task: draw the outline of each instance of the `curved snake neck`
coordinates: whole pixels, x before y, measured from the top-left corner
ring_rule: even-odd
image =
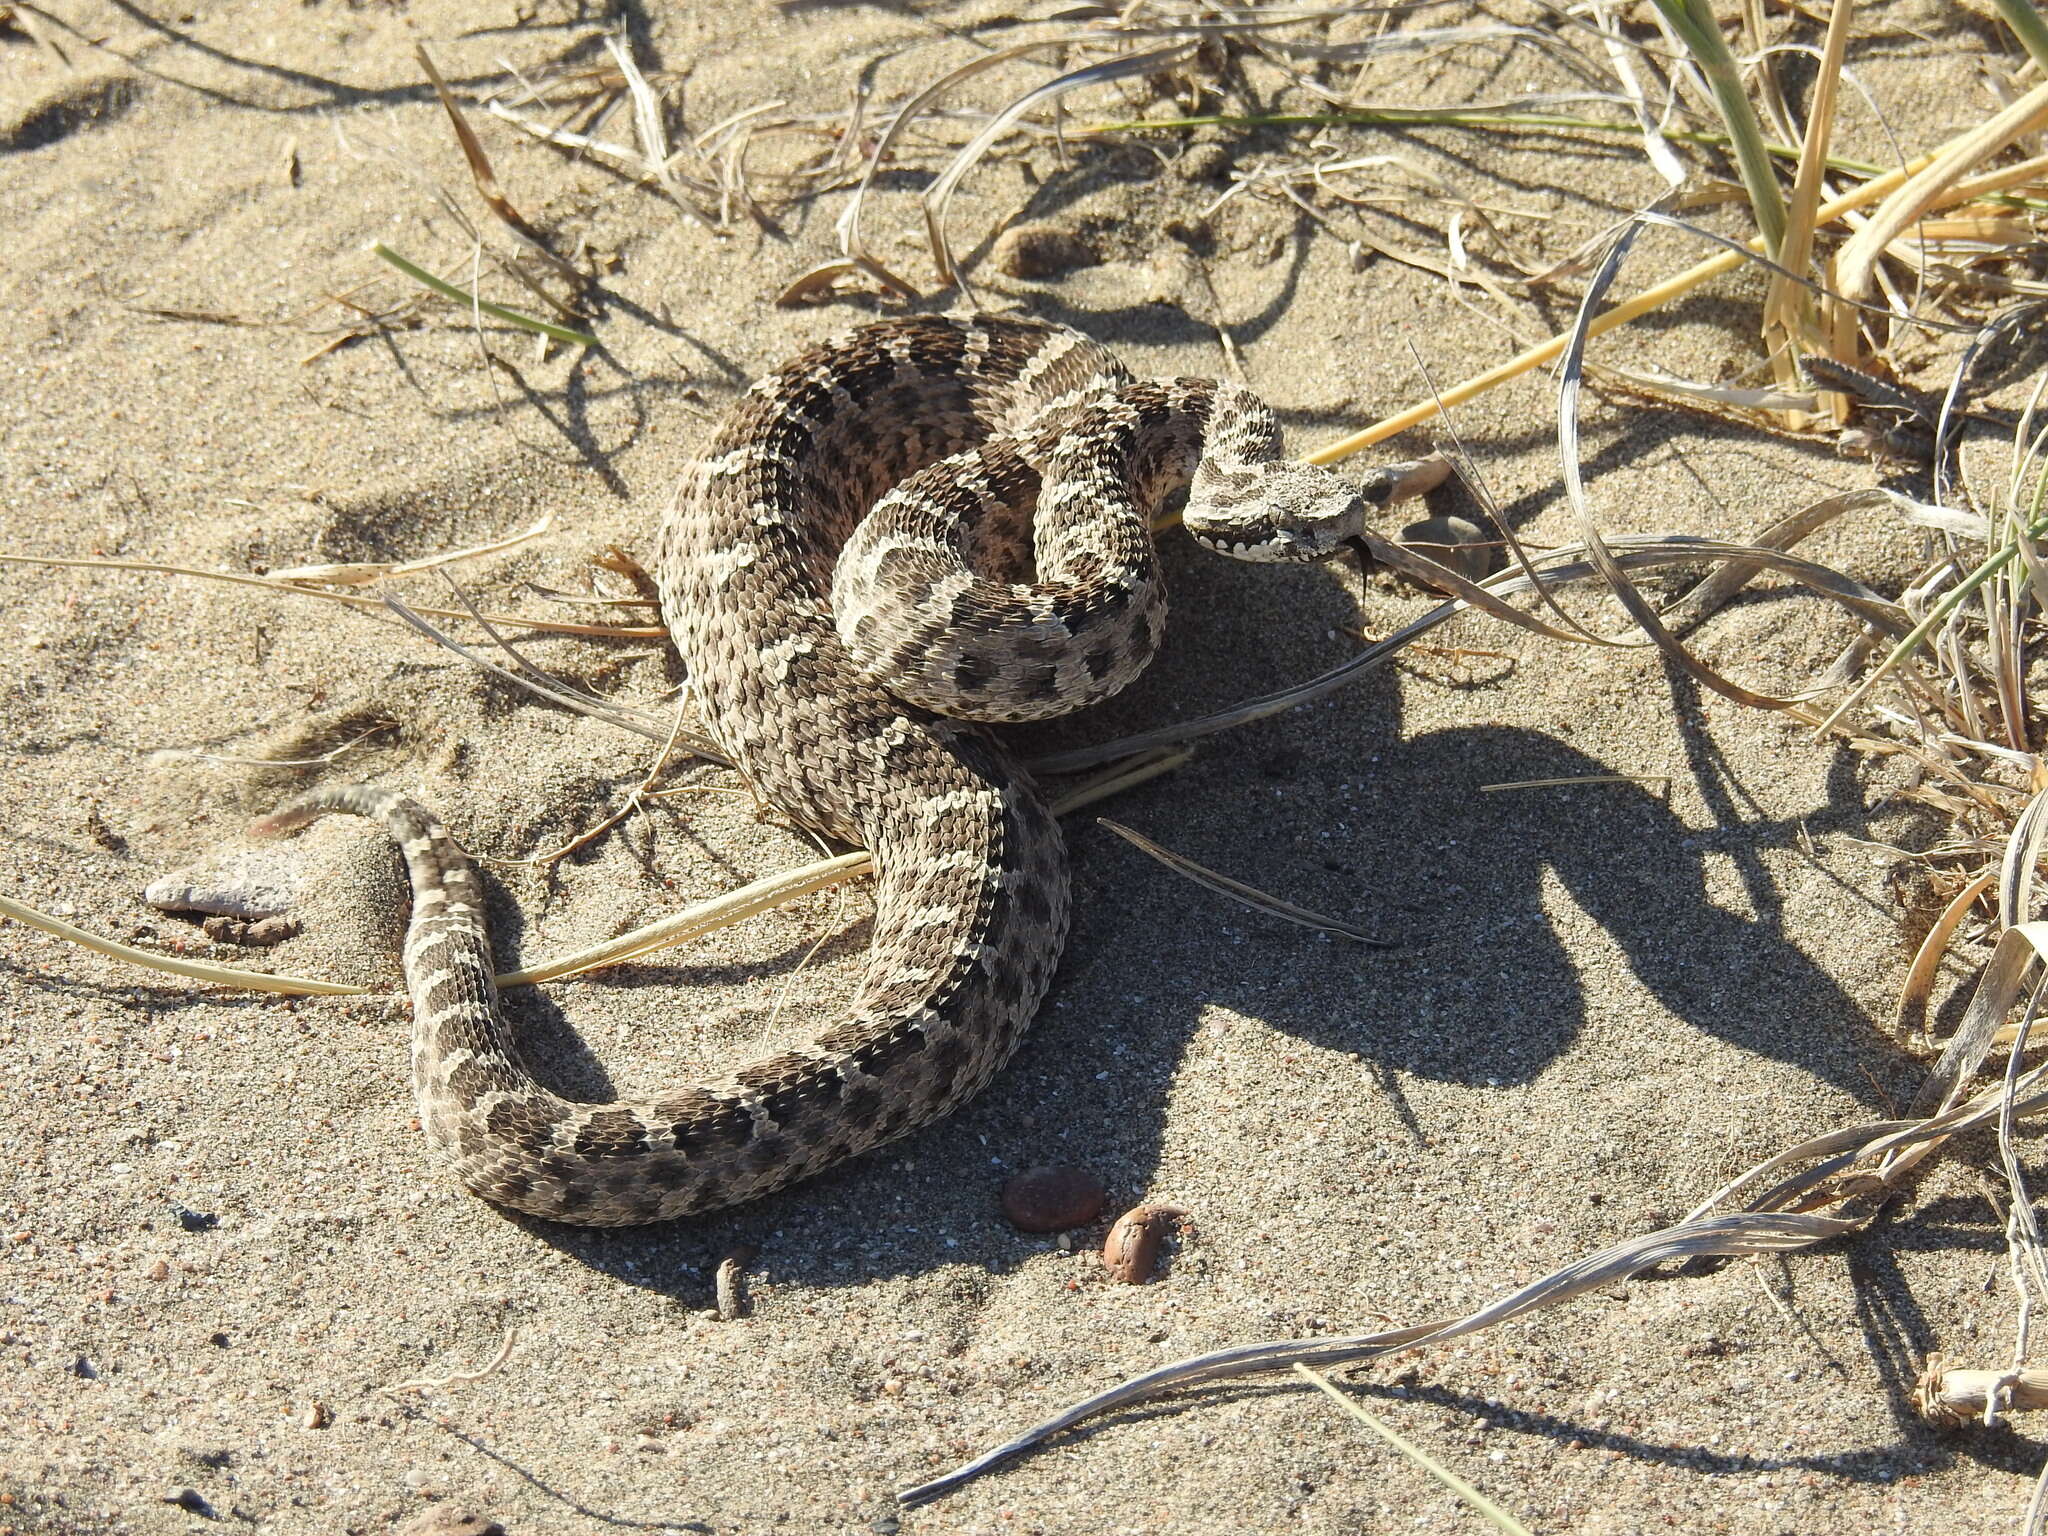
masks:
[[[666,1219],[753,1199],[942,1117],[981,1089],[1014,1051],[1049,985],[1068,930],[1068,869],[1061,833],[1032,781],[980,727],[939,714],[1022,720],[1077,707],[1123,686],[1151,659],[1166,610],[1148,528],[1162,497],[1193,481],[1187,519],[1206,543],[1245,558],[1317,558],[1357,526],[1356,492],[1325,472],[1279,460],[1277,427],[1255,398],[1209,380],[1134,382],[1107,351],[1073,331],[1013,319],[886,321],[804,354],[751,387],[686,474],[663,521],[655,575],[703,723],[763,798],[809,828],[872,849],[877,869],[872,951],[850,1011],[808,1043],[670,1094],[600,1105],[571,1103],[536,1082],[498,1013],[478,874],[427,811],[395,794],[361,785],[319,791],[259,825],[277,831],[335,809],[379,818],[402,843],[415,896],[404,965],[415,1009],[412,1062],[422,1125],[471,1192],[536,1216],[605,1227]],[[1292,505],[1281,533],[1255,502]]]

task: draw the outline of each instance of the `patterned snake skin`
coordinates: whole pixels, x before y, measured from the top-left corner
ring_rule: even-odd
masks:
[[[1151,519],[1165,496],[1188,486],[1185,523],[1203,544],[1243,559],[1302,560],[1326,557],[1362,531],[1367,495],[1328,471],[1279,459],[1279,431],[1266,407],[1239,387],[1207,380],[1134,381],[1105,349],[1071,330],[1011,319],[922,317],[878,323],[803,355],[750,388],[684,478],[664,521],[655,577],[703,721],[760,796],[809,828],[872,850],[877,868],[872,952],[851,1011],[808,1044],[658,1097],[605,1104],[569,1103],[535,1081],[497,1012],[479,876],[430,814],[401,796],[361,785],[318,791],[258,825],[276,832],[340,810],[380,819],[402,844],[415,897],[403,961],[414,1006],[413,1069],[422,1125],[471,1192],[536,1216],[597,1227],[657,1221],[750,1200],[935,1121],[981,1089],[1013,1053],[1050,983],[1067,931],[1070,898],[1062,834],[1032,781],[974,721],[1040,718],[1105,698],[1141,672],[1159,642],[1166,601],[1151,542]]]

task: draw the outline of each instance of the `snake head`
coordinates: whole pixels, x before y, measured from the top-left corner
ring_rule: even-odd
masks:
[[[1238,559],[1262,563],[1319,561],[1341,552],[1363,532],[1370,503],[1369,494],[1326,468],[1301,462],[1275,461],[1226,467],[1206,461],[1196,470],[1183,516],[1184,526],[1207,548]]]

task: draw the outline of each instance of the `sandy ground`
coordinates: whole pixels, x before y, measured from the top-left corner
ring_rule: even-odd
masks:
[[[1218,902],[1087,821],[1071,827],[1079,918],[1057,989],[1017,1062],[969,1109],[882,1154],[735,1213],[630,1233],[586,1233],[506,1218],[433,1173],[406,1095],[406,1008],[393,997],[284,1001],[171,984],[0,923],[0,1531],[384,1533],[429,1511],[473,1511],[512,1532],[897,1530],[891,1495],[1089,1390],[1205,1347],[1443,1316],[1676,1213],[1780,1145],[1902,1104],[1922,1071],[1883,1032],[1904,963],[1885,844],[1933,835],[1878,769],[1685,685],[1643,652],[1543,645],[1468,618],[1396,667],[1327,703],[1211,742],[1187,769],[1119,799],[1109,812],[1194,858],[1400,941],[1366,952]],[[469,244],[433,191],[486,220],[411,49],[422,41],[464,90],[559,58],[602,59],[594,5],[66,2],[72,65],[0,31],[0,548],[245,570],[434,554],[556,518],[547,538],[459,570],[494,608],[540,607],[525,581],[579,590],[606,545],[647,552],[652,515],[711,417],[759,369],[875,308],[774,309],[773,294],[832,246],[837,193],[710,238],[653,192],[477,119],[510,196],[563,246],[606,256],[597,354],[536,356],[530,338],[492,333],[493,366],[454,311],[305,360],[350,313],[323,295],[402,296],[369,242],[457,271]],[[1950,1169],[1874,1235],[1793,1259],[1639,1283],[1358,1378],[1362,1400],[1544,1532],[1980,1530],[2014,1520],[2041,1454],[2025,1433],[1932,1434],[1910,1412],[1911,1377],[1932,1348],[1995,1364],[2011,1347],[1999,1221],[1975,1172]],[[532,856],[594,825],[645,771],[645,744],[482,677],[383,616],[165,575],[0,567],[0,890],[117,938],[204,952],[194,931],[141,905],[139,888],[303,785],[336,775],[403,785],[441,808],[473,850]],[[1269,131],[1175,163],[1178,145],[1035,149],[977,172],[953,217],[963,247],[1020,209],[1085,233],[1104,260],[1053,283],[980,275],[985,303],[1081,324],[1150,372],[1218,372],[1220,319],[1251,378],[1310,444],[1397,407],[1512,350],[1492,310],[1391,259],[1363,265],[1287,204],[1243,197],[1203,220],[1224,175],[1300,143]],[[939,1505],[900,1515],[913,1532],[1454,1531],[1475,1520],[1423,1475],[1296,1386],[1251,1384],[1108,1419]],[[652,1088],[826,1016],[857,974],[866,897],[821,895],[652,965],[512,999],[516,1020],[569,1091]],[[1038,739],[1081,741],[1206,710],[1333,664],[1429,601],[1382,578],[1229,568],[1176,544],[1170,653],[1126,699]],[[833,111],[861,79],[893,93],[975,56],[960,36],[1000,6],[683,5],[625,18],[643,66],[687,69],[693,129],[765,100]],[[498,867],[498,942],[506,957],[556,954],[811,855],[808,843],[722,791],[674,798],[551,868]],[[1739,535],[1821,494],[1872,483],[1870,464],[1649,404],[1590,401],[1587,470],[1607,526]],[[1559,255],[1659,189],[1639,157],[1546,139],[1355,132],[1326,139],[1331,153],[1399,153],[1502,208],[1529,249]],[[1006,1172],[1051,1161],[1093,1168],[1123,1205],[1171,1198],[1195,1217],[1160,1283],[1112,1288],[1091,1258],[1010,1229],[995,1205]],[[1879,6],[1855,62],[1911,151],[1985,115],[1966,57],[1986,34],[1965,12]],[[253,963],[393,985],[396,902],[387,852],[364,828],[322,830],[307,936]],[[1466,407],[1458,427],[1520,532],[1561,542],[1549,385],[1535,378]],[[1818,603],[1766,590],[1702,632],[1702,653],[1766,686],[1809,677],[1847,633]],[[1708,378],[1748,358],[1757,284],[1743,279],[1612,340],[1601,354]],[[1368,95],[1459,102],[1562,80],[1536,50],[1390,65]],[[553,639],[531,653],[589,687],[651,699],[677,681],[659,643]],[[879,250],[920,275],[914,176],[886,177],[872,215]],[[1905,541],[1866,522],[1815,549],[1881,586],[1908,568]],[[516,1352],[487,1380],[400,1402],[379,1387],[484,1362],[516,1324]],[[748,1317],[707,1319],[718,1259],[757,1244]],[[1486,784],[1608,772],[1671,781],[1487,794]],[[1665,272],[1698,253],[1656,235],[1635,271]],[[1442,209],[1421,208],[1413,243],[1441,248]],[[1528,337],[1569,314],[1523,311]]]

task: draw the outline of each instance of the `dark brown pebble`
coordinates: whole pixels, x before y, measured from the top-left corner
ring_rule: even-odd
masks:
[[[1137,1207],[1120,1218],[1112,1228],[1104,1244],[1103,1262],[1112,1279],[1120,1283],[1142,1284],[1152,1277],[1161,1244],[1172,1229],[1187,1213],[1180,1207],[1148,1204]]]
[[[1501,552],[1498,541],[1492,540],[1480,526],[1453,514],[1427,517],[1403,529],[1400,542],[1473,582],[1482,581],[1499,566]]]
[[[1068,1167],[1039,1167],[1019,1172],[1004,1183],[1001,1199],[1005,1216],[1019,1229],[1031,1232],[1056,1232],[1086,1225],[1100,1214],[1107,1196],[1100,1180],[1084,1169]]]
[[[218,943],[232,944],[250,947],[271,947],[297,935],[302,930],[298,919],[277,915],[252,920],[223,915],[205,917],[201,926],[207,937]]]
[[[1028,279],[1051,277],[1075,268],[1094,265],[1099,257],[1089,244],[1071,231],[1050,224],[1020,224],[1011,227],[998,237],[991,250],[991,259],[998,269],[1009,276]]]

